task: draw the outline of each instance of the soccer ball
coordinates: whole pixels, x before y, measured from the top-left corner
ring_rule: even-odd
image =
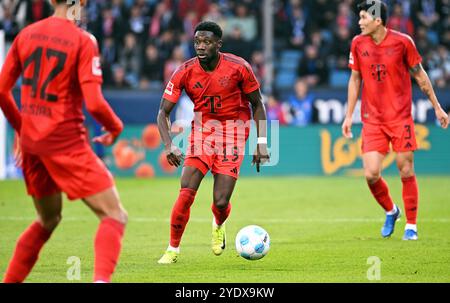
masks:
[[[248,260],[257,260],[263,258],[268,252],[270,248],[270,238],[268,233],[262,228],[258,226],[254,225],[250,225],[241,229],[236,236],[235,244],[238,254],[242,257]]]

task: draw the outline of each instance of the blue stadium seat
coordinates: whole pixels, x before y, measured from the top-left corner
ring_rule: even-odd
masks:
[[[334,69],[336,70],[331,70],[330,74],[329,85],[334,88],[338,88],[347,87],[349,78],[350,78],[350,71],[342,70],[338,70]]]
[[[285,89],[292,88],[296,79],[296,73],[291,71],[283,71],[281,70],[276,76],[275,80],[275,84],[278,89]]]
[[[301,59],[302,55],[303,55],[301,51],[297,50],[283,50],[280,55],[279,60],[275,63],[276,67],[279,72],[296,72],[299,62]]]

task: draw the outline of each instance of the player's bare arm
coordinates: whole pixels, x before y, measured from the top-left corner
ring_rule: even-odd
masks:
[[[170,165],[178,167],[180,166],[184,156],[178,148],[172,144],[172,140],[170,134],[170,114],[174,108],[175,104],[163,98],[161,101],[159,112],[157,118],[157,123],[161,138],[163,142],[166,154],[167,159]]]
[[[443,128],[446,129],[449,123],[449,118],[446,112],[442,108],[436,96],[430,80],[426,72],[423,68],[421,64],[418,64],[410,68],[410,72],[416,81],[418,85],[428,98],[432,104],[435,111],[436,116],[440,123]]]
[[[347,111],[345,119],[342,125],[342,134],[347,138],[352,138],[353,136],[351,131],[352,121],[352,117],[357,101],[361,85],[361,80],[362,80],[360,72],[352,70],[351,76],[349,80],[348,87],[348,100]]]
[[[257,139],[262,141],[258,142],[256,151],[255,151],[252,162],[252,165],[256,164],[258,173],[259,171],[259,165],[269,161],[270,158],[268,152],[267,148],[267,120],[266,115],[265,108],[262,102],[262,96],[259,88],[251,93],[247,94],[247,99],[248,98],[252,106],[253,118],[256,124],[257,134],[257,138],[266,138],[266,139]]]

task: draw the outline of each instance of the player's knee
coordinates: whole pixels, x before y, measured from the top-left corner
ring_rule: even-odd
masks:
[[[372,184],[373,183],[377,181],[381,176],[381,172],[379,170],[367,169],[365,171],[365,177],[367,181],[368,182]]]
[[[60,214],[56,214],[56,215],[45,217],[40,217],[39,220],[45,229],[49,231],[53,231],[58,226],[62,219],[62,215]]]
[[[214,201],[215,206],[219,209],[223,209],[227,208],[229,203],[228,198],[227,200],[225,196],[223,196],[216,198]]]
[[[105,214],[105,217],[108,217],[116,220],[125,225],[127,224],[128,220],[128,213],[124,209],[120,207],[119,209],[115,209],[110,211]]]
[[[408,164],[400,166],[398,166],[399,172],[401,177],[404,178],[410,177],[414,175],[414,169],[412,165]]]

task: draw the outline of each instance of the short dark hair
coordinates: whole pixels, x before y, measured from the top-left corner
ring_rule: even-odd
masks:
[[[222,30],[219,25],[214,22],[210,21],[202,21],[204,22],[200,22],[196,27],[194,33],[195,33],[198,31],[209,31],[213,33],[214,35],[220,39],[222,38]]]
[[[373,18],[378,18],[378,17],[382,20],[382,24],[385,25],[387,24],[387,20],[388,10],[387,6],[383,1],[379,0],[362,0],[357,6],[358,12],[363,11],[365,11],[371,14]],[[377,5],[379,8],[379,12],[376,8]]]

